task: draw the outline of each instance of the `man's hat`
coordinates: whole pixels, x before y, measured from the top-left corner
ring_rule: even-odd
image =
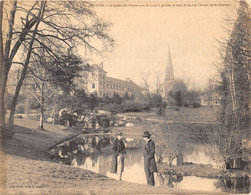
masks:
[[[123,136],[123,133],[122,132],[118,132],[117,131],[116,136]]]
[[[148,137],[148,138],[152,135],[148,132],[150,131],[144,131],[143,137]]]

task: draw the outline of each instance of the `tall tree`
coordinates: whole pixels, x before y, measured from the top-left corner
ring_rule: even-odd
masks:
[[[223,65],[221,74],[222,78],[222,89],[224,89],[224,103],[224,110],[222,119],[225,125],[236,131],[246,130],[249,123],[249,111],[250,107],[249,103],[250,79],[250,44],[251,37],[250,30],[251,26],[250,9],[246,1],[240,1],[239,8],[237,12],[237,17],[234,23],[232,33],[231,31],[230,37],[226,45],[225,54],[223,57]]]
[[[229,36],[225,42],[220,42],[224,49],[225,50],[220,49],[221,59],[218,65],[221,81],[219,88],[222,92],[223,97],[221,114],[219,114],[219,124],[207,128],[203,128],[205,136],[209,141],[210,145],[208,143],[204,146],[209,152],[212,159],[218,164],[220,168],[224,170],[228,167],[238,168],[235,166],[236,159],[245,159],[247,154],[244,147],[242,145],[244,139],[250,139],[250,107],[249,103],[250,83],[250,44],[251,36],[250,32],[251,24],[251,11],[249,6],[246,1],[240,1],[238,10],[233,16],[228,16],[225,25],[232,28],[228,28]]]
[[[147,96],[150,92],[150,83],[149,82],[150,72],[146,72],[148,73],[141,73],[141,77],[143,81],[143,84],[144,94],[146,98]]]
[[[81,44],[85,54],[90,56],[94,52],[100,54],[110,49],[113,44],[113,39],[106,33],[109,29],[110,25],[97,18],[96,14],[92,11],[90,3],[81,1],[77,2],[67,1],[49,1],[23,2],[11,1],[7,3],[5,2],[1,2],[0,7],[1,22],[0,23],[2,27],[3,22],[8,23],[8,31],[6,32],[1,31],[0,39],[3,53],[0,54],[3,60],[1,61],[0,90],[0,117],[1,135],[5,134],[2,131],[5,125],[4,96],[6,88],[6,84],[10,68],[15,63],[23,65],[23,75],[26,75],[30,59],[29,55],[38,55],[34,49],[34,47],[39,48],[44,48],[47,54],[51,56],[56,61],[62,61],[61,56],[62,53],[66,53],[70,48],[76,52],[76,50]],[[18,60],[14,62],[13,60],[17,53],[19,53],[21,49],[26,51],[27,56],[24,62]],[[3,5],[7,6],[11,5],[12,9],[6,9],[7,11],[3,13]],[[4,44],[1,38],[7,32],[6,41]],[[17,97],[21,88],[21,86],[16,89]],[[23,82],[21,77],[19,87]],[[13,123],[13,119],[9,122]]]
[[[63,56],[60,58],[65,59],[61,62],[55,61],[49,57],[44,56],[44,51],[42,51],[39,56],[34,56],[34,58],[31,62],[29,74],[26,77],[26,85],[29,87],[26,87],[26,91],[32,95],[38,102],[40,106],[40,118],[39,127],[43,130],[44,112],[45,108],[48,100],[53,97],[53,95],[59,91],[65,91],[69,92],[69,91],[73,86],[74,80],[79,74],[81,70],[80,64],[82,63],[80,59],[74,56],[70,51],[67,56]]]

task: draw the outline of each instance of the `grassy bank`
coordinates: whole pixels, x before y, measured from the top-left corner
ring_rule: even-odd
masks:
[[[45,124],[46,131],[37,130],[38,122],[25,119],[16,119],[15,134],[13,138],[9,140],[2,140],[1,143],[0,161],[1,165],[0,173],[1,177],[0,180],[1,194],[20,193],[34,193],[39,194],[43,193],[50,194],[74,194],[78,193],[83,194],[91,194],[95,193],[102,194],[153,194],[186,193],[203,193],[196,191],[191,191],[169,188],[165,186],[155,187],[126,182],[122,182],[79,168],[61,164],[52,161],[49,157],[47,149],[64,138],[76,133],[77,130],[61,128],[63,127]]]

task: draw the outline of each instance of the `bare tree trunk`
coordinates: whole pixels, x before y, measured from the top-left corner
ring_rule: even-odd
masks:
[[[235,113],[236,107],[236,100],[235,96],[236,98],[235,89],[235,85],[234,81],[235,83],[234,76],[234,69],[233,65],[230,66],[232,66],[231,70],[232,69],[229,77],[231,78],[229,78],[230,82],[230,90],[232,101],[232,108]]]
[[[27,66],[24,66],[24,67],[21,74],[21,78],[20,78],[16,87],[15,92],[11,106],[11,109],[9,117],[9,123],[10,125],[14,124],[14,116],[17,103],[19,94],[24,80],[27,72]]]
[[[36,24],[35,28],[33,32],[32,38],[29,45],[28,51],[24,65],[21,75],[21,76],[20,80],[19,80],[15,90],[15,94],[12,102],[10,115],[9,118],[9,123],[10,125],[14,124],[14,116],[16,107],[19,94],[24,80],[26,76],[30,59],[32,51],[32,49],[34,41],[37,31],[40,22],[39,20]],[[39,14],[37,15],[41,18],[42,18],[44,11],[45,2],[42,2],[41,5],[41,9]]]
[[[40,109],[40,117],[39,126],[43,131],[44,129],[43,125],[44,117],[44,104],[41,104]]]
[[[40,102],[41,100],[40,109],[40,117],[39,126],[43,131],[44,129],[43,125],[44,117],[44,106],[45,102],[44,97],[44,83],[42,83],[41,86],[41,97]]]
[[[55,121],[56,117],[57,108],[56,104],[54,104],[53,115],[53,125],[55,125]]]
[[[3,50],[3,45],[2,30],[3,12],[3,1],[1,1],[0,4],[0,130],[2,131],[1,125],[2,126],[6,125],[5,124],[5,116],[4,101],[4,97],[6,85],[6,79],[7,81],[6,75],[4,70],[3,55],[4,57]],[[2,133],[1,131],[0,133]]]
[[[4,65],[1,69],[0,76],[0,126],[5,126],[5,111],[4,102],[5,104],[4,100],[5,92],[7,80],[7,71],[5,66]]]
[[[17,3],[18,2],[14,1],[13,6],[10,13],[9,26],[9,31],[7,35],[7,40],[5,46],[5,52],[3,46],[4,45],[3,40],[2,33],[3,33],[2,29],[3,21],[3,1],[1,1],[0,4],[0,132],[1,136],[5,136],[7,137],[13,133],[11,132],[3,132],[5,128],[5,110],[4,103],[5,105],[4,99],[6,88],[7,81],[8,77],[8,73],[11,65],[8,57],[10,49],[12,34],[14,24],[14,20],[16,11],[16,7]],[[11,131],[10,128],[9,131]]]

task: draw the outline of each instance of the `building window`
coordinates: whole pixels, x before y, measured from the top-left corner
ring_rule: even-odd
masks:
[[[103,80],[105,80],[105,75],[103,75]]]
[[[119,86],[119,90],[121,90],[121,86]]]
[[[95,88],[95,84],[92,84],[92,88]]]
[[[105,83],[103,83],[103,88],[105,88]]]
[[[109,85],[107,83],[107,88],[109,88]]]

